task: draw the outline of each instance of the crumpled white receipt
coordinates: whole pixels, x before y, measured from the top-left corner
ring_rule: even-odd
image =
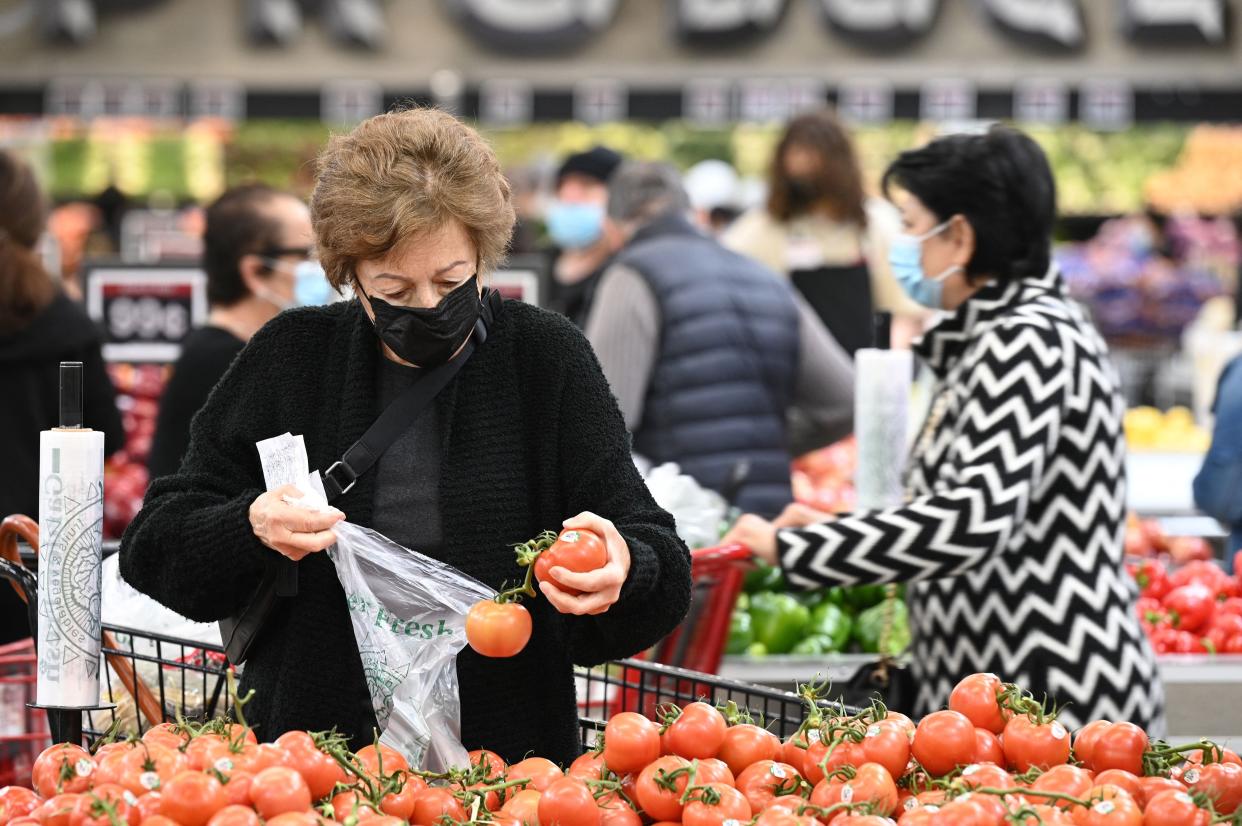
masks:
[[[292,485],[298,488],[302,498],[285,496],[283,501],[313,510],[334,510],[329,504],[319,471],[310,471],[304,436],[285,433],[256,443],[260,458],[267,490],[271,491],[286,485]]]

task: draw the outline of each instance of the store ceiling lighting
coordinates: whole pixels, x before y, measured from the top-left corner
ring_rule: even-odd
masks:
[[[323,23],[334,38],[344,45],[373,50],[382,46],[384,27],[384,16],[375,0],[324,0]]]
[[[93,0],[44,0],[40,5],[40,28],[45,39],[55,42],[66,42],[78,45],[84,44],[94,38],[97,28],[96,10]]]

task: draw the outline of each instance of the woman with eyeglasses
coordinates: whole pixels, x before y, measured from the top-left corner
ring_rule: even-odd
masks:
[[[899,508],[832,518],[794,506],[773,523],[745,515],[730,534],[782,568],[791,583],[801,587],[907,581],[912,641],[910,664],[917,687],[916,715],[945,706],[956,682],[972,672],[993,672],[1057,703],[1067,727],[1098,718],[1133,721],[1159,737],[1164,728],[1164,699],[1154,657],[1135,613],[1137,589],[1122,565],[1125,504],[1123,401],[1104,341],[1068,295],[1050,256],[1056,189],[1046,156],[1029,136],[997,126],[985,134],[949,136],[900,155],[884,175],[885,188],[901,211],[904,233],[889,249],[893,273],[911,299],[946,314],[916,347],[938,379],[931,411],[913,447],[906,478],[908,502]]]

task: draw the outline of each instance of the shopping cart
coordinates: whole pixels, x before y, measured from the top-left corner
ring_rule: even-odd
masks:
[[[727,642],[732,614],[743,585],[745,573],[752,556],[748,548],[741,545],[731,545],[692,550],[692,600],[687,616],[681,625],[657,646],[651,660],[693,671],[715,674],[718,670]]]

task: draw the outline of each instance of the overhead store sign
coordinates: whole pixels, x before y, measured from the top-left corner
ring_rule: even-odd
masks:
[[[488,46],[505,52],[542,54],[579,48],[606,31],[614,21],[619,0],[446,0],[445,5],[462,27]],[[828,29],[858,45],[889,49],[913,43],[935,29],[943,0],[814,0]],[[677,38],[700,46],[724,46],[762,39],[778,31],[790,0],[665,0]],[[1117,5],[1124,35],[1137,42],[1191,42],[1212,45],[1227,43],[1229,28],[1228,0],[1111,0]],[[1074,52],[1088,42],[1083,3],[1105,0],[979,0],[976,6],[982,19],[1009,40],[1038,48]]]

